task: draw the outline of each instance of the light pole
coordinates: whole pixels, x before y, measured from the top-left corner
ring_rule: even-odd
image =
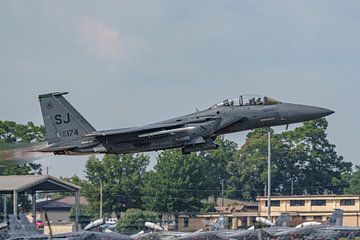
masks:
[[[222,208],[224,205],[224,179],[221,179],[221,185],[222,191],[221,189],[222,201]]]
[[[101,219],[103,216],[103,186],[101,178],[100,181],[100,215],[99,213]]]
[[[271,130],[269,127],[268,134],[268,188],[267,186],[268,194],[268,198],[267,203],[268,201],[267,216],[268,220],[271,221]]]

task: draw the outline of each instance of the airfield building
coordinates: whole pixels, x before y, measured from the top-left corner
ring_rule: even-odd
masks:
[[[5,216],[8,214],[18,215],[19,213],[23,212],[22,206],[19,206],[19,197],[26,195],[31,196],[32,222],[34,225],[36,221],[36,198],[37,194],[42,193],[64,192],[68,192],[74,194],[75,224],[75,229],[79,228],[78,227],[78,220],[80,200],[80,187],[73,184],[68,183],[58,178],[52,176],[46,175],[16,175],[12,176],[0,176],[0,194],[3,200],[2,215]],[[7,206],[8,204],[12,206],[12,212],[7,214]]]
[[[292,226],[306,221],[321,221],[325,222],[331,215],[335,209],[340,209],[344,210],[343,226],[360,226],[360,195],[304,195],[302,196],[272,196],[271,201],[271,215],[272,219],[276,219],[282,212],[288,212],[290,215]],[[258,197],[259,208],[258,211],[260,217],[267,217],[267,197]]]

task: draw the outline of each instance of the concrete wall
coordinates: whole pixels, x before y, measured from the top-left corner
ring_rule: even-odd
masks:
[[[70,213],[69,211],[48,211],[47,213],[49,220],[49,221],[54,222],[66,222],[70,221],[69,217]],[[45,221],[44,212],[37,212],[36,215],[38,220],[39,218],[42,219],[44,221]]]
[[[70,233],[74,231],[75,231],[75,224],[73,223],[52,223],[51,225],[52,233],[55,234],[66,233]],[[50,231],[49,230],[48,226],[45,226],[44,229],[44,234],[46,234],[48,235]]]

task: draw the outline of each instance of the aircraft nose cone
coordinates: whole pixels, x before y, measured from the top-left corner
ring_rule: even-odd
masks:
[[[282,119],[285,123],[291,123],[307,121],[316,119],[324,117],[334,113],[334,111],[324,108],[303,105],[293,104],[283,104],[283,105],[279,110],[279,114]]]
[[[306,106],[304,109],[303,113],[307,118],[308,116],[309,120],[321,118],[332,114],[334,113],[334,111],[324,108],[310,106]]]

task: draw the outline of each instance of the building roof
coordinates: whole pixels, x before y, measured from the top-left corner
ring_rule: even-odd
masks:
[[[36,209],[68,209],[72,208],[72,206],[67,205],[69,204],[62,203],[58,201],[54,200],[49,200],[47,201],[36,203]]]
[[[68,197],[67,197],[59,199],[54,199],[40,202],[36,203],[36,209],[50,210],[69,210],[74,207],[75,207],[75,198],[74,196],[70,196]],[[80,205],[87,205],[88,203],[87,199],[84,197],[80,197]]]
[[[242,201],[234,199],[224,198],[224,206],[240,206],[238,205],[245,206],[258,206],[258,204],[259,203],[255,202]],[[221,207],[222,205],[222,198],[220,197],[218,198],[217,199],[216,206]]]
[[[222,206],[222,198],[217,198],[217,200],[215,208],[217,212],[230,213],[240,212],[249,211],[257,211],[258,207],[258,203],[256,202],[251,202],[236,200],[234,199],[224,198],[224,206]]]
[[[66,197],[56,200],[62,203],[70,205],[75,206],[75,197],[73,196],[70,196]],[[86,197],[81,196],[80,199],[80,205],[88,205],[89,203]]]
[[[18,193],[23,192],[41,191],[48,192],[55,191],[60,192],[64,191],[73,192],[77,191],[81,188],[76,185],[68,183],[62,180],[49,175],[11,175],[7,176],[0,176],[0,193],[10,193],[16,190]]]
[[[280,196],[271,196],[271,199],[274,200],[289,200],[308,199],[347,199],[349,198],[354,199],[359,199],[360,197],[360,195],[355,195],[351,194],[345,195],[336,195],[333,194],[329,195],[298,195]],[[259,201],[263,201],[267,200],[267,197],[262,196],[258,196],[257,199]]]

